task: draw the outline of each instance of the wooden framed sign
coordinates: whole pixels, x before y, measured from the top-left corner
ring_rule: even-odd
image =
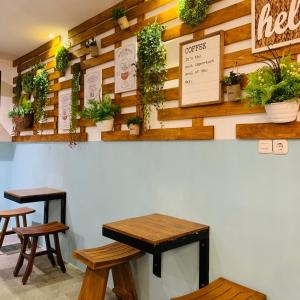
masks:
[[[217,34],[209,35],[203,38],[185,42],[180,44],[180,104],[182,107],[187,106],[194,106],[218,103],[223,102],[223,95],[221,81],[223,73],[224,38],[224,32],[218,32]]]
[[[267,50],[268,48],[277,48],[293,44],[300,43],[300,0],[252,0],[252,52],[256,53]]]

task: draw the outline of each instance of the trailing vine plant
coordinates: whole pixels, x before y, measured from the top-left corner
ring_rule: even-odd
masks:
[[[77,63],[72,66],[73,79],[72,77],[72,95],[71,100],[70,121],[70,125],[69,129],[70,139],[70,144],[71,146],[76,145],[75,137],[77,126],[78,106],[79,97],[80,85],[80,75],[81,67],[80,63]]]
[[[33,92],[35,87],[34,86],[34,74],[32,70],[22,75],[22,88],[23,92],[27,94],[29,99]]]
[[[166,67],[166,50],[163,44],[161,36],[163,31],[165,30],[165,27],[157,23],[145,27],[141,32],[137,33],[137,37],[139,45],[138,48],[138,54],[137,71],[139,87],[139,93],[142,109],[145,127],[149,126],[149,121],[151,110],[151,105],[158,109],[162,108],[165,99],[163,89],[166,79],[167,72]]]
[[[15,100],[15,102],[18,106],[19,105],[21,96],[22,94],[22,76],[20,75],[18,75],[16,85]]]
[[[45,108],[47,101],[47,97],[49,86],[48,73],[43,64],[38,64],[33,67],[33,72],[36,72],[33,78],[33,83],[35,95],[34,99],[34,116],[35,122],[37,122],[42,121],[45,117]]]
[[[56,52],[55,61],[56,64],[55,69],[64,75],[68,67],[70,59],[70,54],[68,50],[62,45],[60,45],[57,50]]]
[[[197,25],[203,21],[206,18],[209,7],[211,0],[178,0],[179,14],[180,19],[185,23],[190,26],[193,27]]]

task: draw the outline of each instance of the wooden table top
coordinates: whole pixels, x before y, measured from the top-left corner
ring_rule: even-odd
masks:
[[[14,196],[12,197],[21,198],[27,198],[39,196],[43,196],[54,195],[52,196],[59,195],[64,195],[66,194],[64,191],[51,188],[43,187],[41,188],[27,189],[15,190],[5,191],[4,194]]]
[[[209,226],[185,220],[165,215],[159,214],[152,214],[145,216],[127,219],[103,225],[103,228],[117,232],[149,243],[155,245],[157,245],[163,242],[172,240],[194,233],[207,230],[209,229]]]

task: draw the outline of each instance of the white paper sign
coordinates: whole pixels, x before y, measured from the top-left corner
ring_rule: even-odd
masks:
[[[181,91],[181,106],[193,106],[220,102],[223,100],[222,93],[222,87],[220,82],[221,78],[221,73],[223,61],[223,52],[221,55],[221,45],[223,42],[223,36],[220,34],[195,41],[183,43],[181,45],[180,89]]]
[[[91,100],[100,99],[101,93],[101,75],[99,70],[97,69],[98,70],[93,70],[86,73],[84,79],[84,98],[85,106],[88,102],[88,100]]]
[[[59,119],[58,121],[59,131],[65,131],[69,130],[70,125],[70,121],[71,101],[71,92],[67,92],[69,93],[64,93],[59,95]]]
[[[130,45],[127,45],[116,49],[115,52],[115,93],[121,93],[135,90],[137,89],[136,78],[136,69],[135,65],[136,61],[136,47],[135,43]]]

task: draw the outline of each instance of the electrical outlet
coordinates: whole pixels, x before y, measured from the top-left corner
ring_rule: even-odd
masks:
[[[288,153],[288,141],[286,140],[274,140],[273,143],[273,153],[277,155],[283,155]]]
[[[272,154],[273,150],[273,145],[272,140],[260,140],[259,143],[258,148],[259,148],[258,150],[260,154]]]

